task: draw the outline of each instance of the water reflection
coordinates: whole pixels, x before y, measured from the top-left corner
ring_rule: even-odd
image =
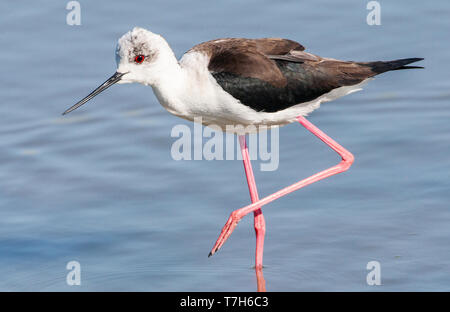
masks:
[[[263,268],[259,267],[255,267],[255,270],[257,282],[257,291],[260,292],[266,292],[266,284],[263,273]]]

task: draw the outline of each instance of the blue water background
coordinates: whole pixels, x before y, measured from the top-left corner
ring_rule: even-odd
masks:
[[[171,156],[171,129],[178,124],[192,125],[167,113],[158,103],[150,88],[139,85],[114,86],[81,109],[63,118],[60,114],[115,72],[114,50],[117,39],[135,25],[163,34],[179,57],[195,43],[222,37],[284,37],[299,41],[312,53],[340,59],[367,61],[425,56],[424,70],[390,72],[377,78],[362,91],[324,105],[310,116],[310,120],[352,152],[357,158],[350,171],[307,187],[264,207],[267,226],[264,276],[269,291],[337,291],[450,290],[450,76],[449,59],[450,1],[381,1],[382,26],[367,26],[367,1],[236,1],[81,1],[82,26],[67,26],[65,1],[1,1],[0,96],[0,290],[71,291],[75,290],[164,291],[252,291],[256,289],[254,262],[254,234],[250,215],[243,219],[221,251],[210,259],[207,255],[230,212],[247,204],[249,197],[241,161],[174,161]],[[297,123],[280,128],[280,166],[275,172],[255,172],[260,194],[264,196],[336,163],[340,158]],[[73,260],[81,262],[82,286],[66,285],[66,263]],[[367,286],[367,263],[373,260],[381,262],[382,286]]]

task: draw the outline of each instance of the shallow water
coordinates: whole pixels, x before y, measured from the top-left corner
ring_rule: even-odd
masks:
[[[59,115],[115,71],[114,50],[117,38],[137,24],[164,35],[178,56],[198,42],[221,37],[285,37],[299,41],[311,52],[335,58],[366,61],[425,56],[425,70],[391,72],[375,79],[362,91],[323,105],[309,119],[355,154],[356,160],[350,171],[308,187],[264,207],[267,226],[264,276],[269,291],[335,291],[450,290],[450,208],[450,108],[450,84],[448,59],[450,19],[450,2],[434,0],[432,7],[421,1],[382,2],[382,26],[366,25],[366,2],[356,0],[338,4],[332,1],[251,1],[203,2],[171,1],[139,1],[112,4],[108,1],[82,1],[82,26],[66,26],[65,1],[19,1],[12,7],[5,2],[0,3],[2,26],[0,117],[0,290],[50,290],[247,291],[256,289],[255,273],[251,268],[254,258],[254,236],[251,217],[244,218],[222,250],[210,259],[207,255],[230,212],[247,204],[249,199],[241,161],[174,161],[171,157],[171,129],[178,124],[190,124],[167,113],[157,102],[150,88],[139,85],[115,86],[66,118]],[[336,163],[339,157],[299,125],[293,124],[280,129],[280,166],[275,172],[255,172],[260,194],[265,195]],[[81,262],[82,286],[66,285],[66,263],[73,260]],[[367,262],[380,261],[382,286],[367,286]]]

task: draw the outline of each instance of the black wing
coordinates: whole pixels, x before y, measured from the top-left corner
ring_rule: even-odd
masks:
[[[283,55],[267,56],[274,62],[287,82],[283,85],[275,85],[265,80],[253,77],[248,77],[225,71],[211,73],[220,86],[243,104],[257,111],[274,112],[280,111],[295,105],[311,101],[339,87],[355,85],[378,74],[391,70],[413,68],[404,65],[421,60],[417,58],[392,61],[388,62],[370,62],[366,63],[350,62],[321,58],[304,52],[304,55],[299,57],[291,54]]]

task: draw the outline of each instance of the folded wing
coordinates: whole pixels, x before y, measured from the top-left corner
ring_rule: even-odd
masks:
[[[291,40],[276,38],[252,39],[231,38],[205,42],[191,49],[206,53],[210,58],[208,68],[212,75],[223,89],[244,104],[257,111],[276,112],[303,103],[311,101],[339,87],[355,85],[367,79],[385,71],[405,68],[410,68],[405,65],[422,59],[408,59],[386,62],[370,62],[366,63],[343,61],[325,58],[305,52],[305,48],[300,44]]]

